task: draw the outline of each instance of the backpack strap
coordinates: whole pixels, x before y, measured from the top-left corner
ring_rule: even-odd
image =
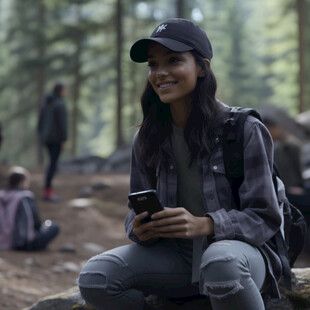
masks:
[[[239,207],[240,206],[239,189],[244,179],[244,156],[243,158],[244,125],[247,118],[250,115],[260,120],[262,120],[258,112],[250,108],[246,108],[234,107],[230,109],[229,116],[224,126],[223,131],[223,157],[226,177],[230,184],[235,204]]]
[[[288,253],[288,248],[286,243],[280,231],[278,231],[274,237],[278,251],[278,254],[280,258],[282,265],[282,271],[284,284],[287,289],[292,290],[291,279],[291,270],[287,253]]]
[[[247,118],[250,115],[262,121],[258,112],[250,108],[245,108],[233,107],[230,111],[228,119],[225,124],[223,130],[223,157],[226,177],[230,184],[234,201],[237,207],[240,207],[239,189],[244,179],[244,125]],[[286,288],[291,289],[291,271],[288,256],[288,250],[286,242],[279,230],[274,237],[279,256],[282,263],[282,272]],[[277,176],[278,174],[277,169],[274,164],[272,179],[276,192],[278,187],[277,180]]]

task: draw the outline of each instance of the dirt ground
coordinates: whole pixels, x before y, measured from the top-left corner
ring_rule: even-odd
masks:
[[[36,195],[42,219],[50,219],[59,223],[62,231],[46,252],[24,252],[4,251],[0,252],[0,310],[21,310],[30,306],[40,298],[63,291],[74,286],[81,267],[85,261],[95,254],[84,248],[85,243],[92,243],[102,246],[106,250],[118,246],[129,243],[124,230],[123,221],[127,212],[126,204],[129,182],[129,176],[125,174],[103,174],[97,175],[59,174],[55,180],[55,188],[63,200],[58,204],[48,203],[40,200],[43,174],[36,171],[33,176],[31,189]],[[93,191],[92,197],[95,197],[95,206],[86,208],[74,208],[70,206],[70,200],[78,198],[82,188],[97,185],[97,189]],[[306,267],[310,265],[310,256],[304,252],[296,263],[296,267]],[[75,247],[75,252],[63,252],[59,250],[67,245]],[[102,183],[106,184],[108,188],[100,188]]]
[[[61,233],[49,247],[47,251],[37,252],[0,251],[0,310],[20,310],[28,307],[40,298],[63,291],[74,286],[79,270],[85,261],[95,254],[84,248],[85,243],[92,243],[102,246],[105,250],[131,242],[125,236],[123,221],[127,211],[126,203],[128,191],[129,177],[125,174],[105,174],[88,176],[77,174],[60,174],[55,180],[55,188],[62,198],[61,202],[56,204],[45,202],[40,199],[43,173],[33,173],[31,190],[36,194],[42,220],[50,219],[60,224]],[[74,208],[70,206],[70,200],[78,198],[82,188],[102,183],[107,184],[107,188],[93,190],[93,195],[96,199],[96,206],[85,208]],[[75,252],[63,252],[59,250],[68,245],[75,248]]]

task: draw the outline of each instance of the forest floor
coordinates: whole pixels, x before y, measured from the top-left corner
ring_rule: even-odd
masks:
[[[42,186],[43,174],[38,172],[32,174],[32,183],[31,190],[35,193],[42,220],[50,219],[60,224],[61,233],[50,245],[47,251],[38,252],[0,251],[0,310],[20,310],[28,307],[42,297],[61,292],[74,286],[82,265],[92,256],[96,254],[96,247],[89,250],[89,243],[96,244],[99,248],[98,252],[129,243],[125,234],[123,222],[128,209],[126,204],[129,185],[129,176],[125,174],[106,174],[96,175],[62,174],[58,175],[55,180],[55,189],[62,198],[60,203],[50,203],[40,200]],[[69,202],[79,197],[81,189],[94,185],[97,190],[93,190],[92,199],[94,206],[90,207],[72,207]],[[74,248],[74,252],[60,250],[65,247],[69,249]],[[86,203],[84,199],[78,202]],[[102,183],[108,186],[103,188]]]
[[[30,306],[40,298],[61,292],[74,286],[80,270],[84,263],[92,256],[99,252],[130,243],[125,234],[123,222],[127,211],[126,203],[129,185],[129,176],[125,174],[98,174],[94,175],[64,174],[58,175],[55,180],[55,188],[62,198],[61,202],[56,204],[45,202],[40,199],[42,186],[43,174],[39,172],[33,172],[31,189],[36,195],[42,219],[50,219],[58,223],[61,228],[61,233],[49,247],[47,251],[37,252],[27,252],[5,251],[0,252],[0,310],[21,310]],[[80,207],[71,207],[72,200],[80,197],[81,191],[87,194],[93,185],[92,198],[88,200],[78,200]],[[303,253],[296,263],[296,267],[303,267],[310,266],[310,254]],[[97,245],[98,249],[89,250],[89,243]],[[85,202],[92,202],[93,206],[89,207],[82,207]],[[60,250],[65,247],[69,249],[74,247],[74,252]]]

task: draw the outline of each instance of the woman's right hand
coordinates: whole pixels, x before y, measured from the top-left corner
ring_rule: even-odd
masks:
[[[158,231],[157,233],[152,226],[152,223],[150,222],[145,223],[141,223],[142,220],[148,216],[148,212],[144,212],[140,214],[135,216],[132,223],[133,223],[133,233],[138,237],[140,241],[146,241],[150,239],[157,238],[159,237]]]

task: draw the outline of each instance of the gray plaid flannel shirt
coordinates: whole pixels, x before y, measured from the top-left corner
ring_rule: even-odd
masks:
[[[254,117],[249,116],[245,122],[244,133],[244,181],[241,186],[239,192],[241,206],[237,209],[234,203],[231,188],[225,176],[222,148],[220,144],[217,150],[211,157],[209,161],[205,158],[199,159],[198,164],[200,171],[203,198],[206,214],[214,219],[214,237],[194,238],[193,257],[193,283],[197,282],[199,278],[200,257],[210,242],[224,240],[238,240],[246,242],[257,247],[264,257],[267,264],[267,280],[264,287],[273,297],[280,297],[278,283],[281,276],[281,263],[279,257],[266,243],[279,229],[281,222],[281,218],[277,198],[272,180],[273,148],[272,138],[264,125]],[[133,140],[130,180],[130,193],[150,189],[156,189],[158,195],[165,207],[177,207],[177,172],[171,144],[168,138],[162,146],[161,158],[154,170],[144,167],[140,159],[137,144],[137,133]],[[138,239],[133,233],[132,221],[135,215],[131,208],[125,220],[125,226],[128,237],[133,241],[139,243]]]

